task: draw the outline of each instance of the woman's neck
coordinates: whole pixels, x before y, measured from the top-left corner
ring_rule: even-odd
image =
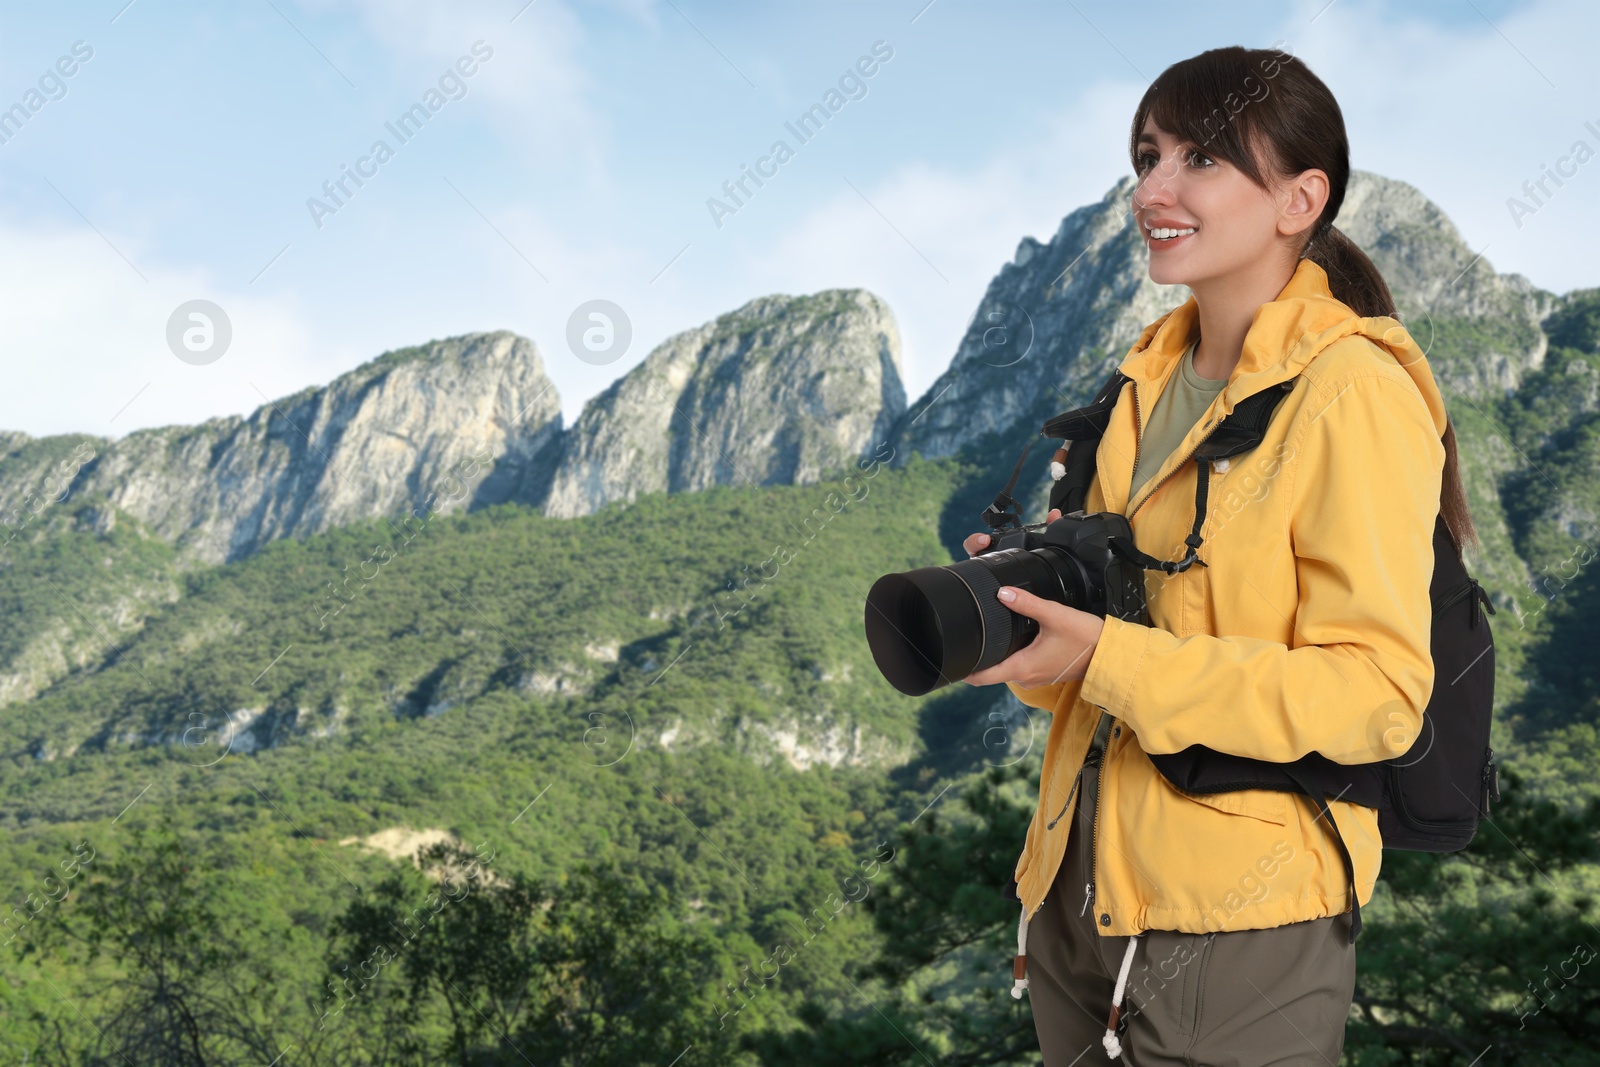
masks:
[[[1286,269],[1275,263],[1269,263],[1259,268],[1191,285],[1198,306],[1200,342],[1191,360],[1194,372],[1204,378],[1218,380],[1229,378],[1241,356],[1243,343],[1259,307],[1276,299],[1293,275],[1298,260]]]

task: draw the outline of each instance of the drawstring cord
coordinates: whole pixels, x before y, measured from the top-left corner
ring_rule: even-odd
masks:
[[[1120,1016],[1120,1010],[1138,938],[1143,935],[1135,934],[1129,938],[1116,983],[1106,1031],[1102,1038],[1102,1043],[1110,1059],[1116,1059],[1123,1050],[1116,1031]]]
[[[1115,986],[1106,1031],[1101,1039],[1109,1059],[1117,1059],[1123,1050],[1116,1032],[1120,1019],[1123,1000],[1134,954],[1140,933],[1130,936],[1121,964]],[[1012,998],[1020,1000],[1029,983],[1026,974],[1026,946],[1029,919],[1026,904],[1021,904],[1017,930],[1017,950],[1013,963],[1013,986],[1011,992]]]
[[[1028,988],[1028,981],[1026,975],[1026,944],[1028,920],[1027,906],[1023,904],[1020,911],[1017,936],[1017,953],[1014,958],[1013,970],[1014,982],[1011,994],[1015,999],[1020,999],[1024,990]]]

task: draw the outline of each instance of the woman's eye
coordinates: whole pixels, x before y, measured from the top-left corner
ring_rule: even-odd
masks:
[[[1198,160],[1205,160],[1207,165],[1214,165],[1214,161],[1206,154],[1198,150],[1193,150],[1190,154],[1190,158],[1191,162]],[[1198,169],[1205,169],[1205,167],[1201,167]]]
[[[1150,161],[1156,158],[1152,153],[1141,153],[1138,157],[1138,168],[1141,172],[1150,165]]]

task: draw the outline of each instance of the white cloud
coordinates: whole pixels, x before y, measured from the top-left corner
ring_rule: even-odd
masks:
[[[1475,252],[1486,247],[1485,258],[1499,273],[1516,272],[1555,292],[1596,285],[1593,255],[1572,235],[1593,231],[1600,220],[1600,163],[1590,163],[1552,197],[1536,216],[1517,228],[1505,202],[1582,137],[1598,152],[1600,139],[1583,127],[1587,118],[1600,128],[1600,78],[1589,54],[1600,35],[1600,10],[1593,5],[1530,3],[1489,22],[1468,10],[1465,23],[1447,28],[1417,20],[1407,8],[1385,8],[1381,33],[1374,30],[1375,13],[1356,4],[1335,4],[1307,32],[1294,34],[1294,52],[1331,87],[1342,107],[1352,144],[1352,165],[1412,183],[1447,213]],[[1320,3],[1307,3],[1301,10],[1314,14]]]
[[[30,227],[8,222],[0,225],[0,329],[8,344],[6,387],[0,394],[0,428],[21,429],[36,436],[70,431],[117,437],[139,426],[196,422],[215,414],[248,412],[263,403],[251,380],[272,398],[293,391],[318,377],[312,333],[296,305],[218,286],[202,271],[169,269],[141,261],[141,248],[122,234],[108,235],[149,281],[144,281],[100,235],[86,228]],[[165,341],[168,318],[179,304],[200,297],[220,304],[231,319],[234,337],[227,352],[215,363],[199,367],[178,360]]]
[[[592,101],[598,83],[581,56],[586,36],[579,18],[563,3],[541,0],[523,8],[520,3],[439,3],[434,0],[320,0],[323,6],[354,10],[368,30],[390,50],[398,68],[418,81],[419,91],[481,38],[495,54],[468,83],[469,93],[486,101],[496,113],[490,123],[499,127],[505,145],[528,161],[550,166],[555,161],[576,180],[605,180],[605,149],[611,134],[609,119]]]

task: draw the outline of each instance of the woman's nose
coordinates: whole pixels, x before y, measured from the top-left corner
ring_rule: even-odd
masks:
[[[1155,204],[1165,206],[1175,202],[1175,189],[1178,179],[1178,168],[1175,161],[1164,160],[1153,165],[1137,185],[1134,194],[1136,202],[1142,205]]]
[[[1169,181],[1155,173],[1156,168],[1152,168],[1152,172],[1136,186],[1133,197],[1136,208],[1143,210],[1153,206],[1164,206],[1172,204],[1174,200]]]

